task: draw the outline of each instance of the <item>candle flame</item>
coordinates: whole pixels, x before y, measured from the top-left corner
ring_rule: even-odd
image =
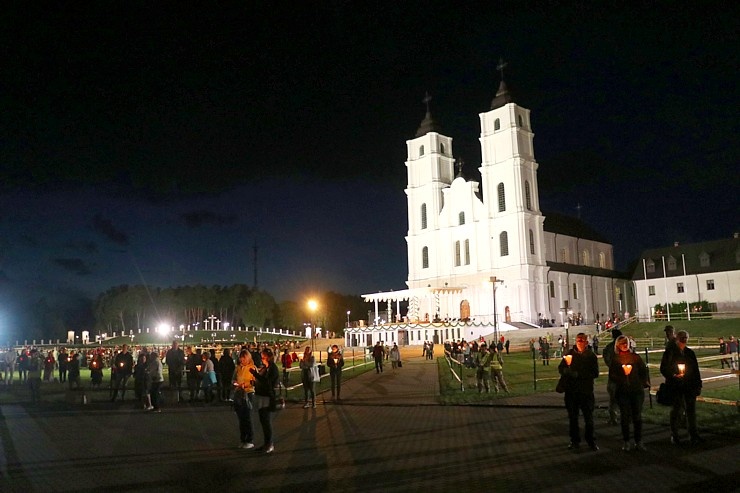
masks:
[[[565,355],[564,357],[564,361],[565,359],[567,365],[570,366],[572,361],[572,355]]]

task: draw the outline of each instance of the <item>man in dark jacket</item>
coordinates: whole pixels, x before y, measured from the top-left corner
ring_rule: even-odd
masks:
[[[558,367],[559,373],[566,378],[564,399],[569,419],[569,428],[570,440],[569,449],[577,449],[580,445],[579,412],[583,414],[585,427],[585,439],[591,450],[595,451],[599,450],[594,437],[594,427],[593,412],[595,400],[593,391],[595,378],[600,374],[596,355],[588,347],[588,338],[583,332],[576,335],[576,344],[574,348],[570,349]]]
[[[182,375],[185,364],[185,355],[183,350],[179,348],[178,341],[173,341],[171,348],[166,352],[165,361],[168,369],[169,387],[170,391],[176,389],[178,394],[178,402],[182,402]]]
[[[372,353],[374,358],[375,364],[376,373],[380,373],[383,372],[383,360],[385,353],[385,351],[380,341],[378,341],[374,347]]]
[[[688,425],[688,429],[692,445],[704,441],[698,434],[696,422],[696,397],[701,394],[702,382],[697,360],[695,353],[687,347],[688,335],[686,331],[681,330],[676,333],[675,342],[667,346],[661,361],[660,371],[666,380],[666,384],[671,390],[671,394],[674,398],[670,414],[671,442],[675,445],[679,445],[680,441],[678,433],[678,428],[682,409],[685,409]]]

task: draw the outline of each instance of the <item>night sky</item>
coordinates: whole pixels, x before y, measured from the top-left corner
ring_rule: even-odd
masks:
[[[506,2],[480,10],[481,3],[335,2],[286,8],[259,1],[235,8],[214,4],[202,8],[107,2],[84,6],[72,2],[38,6],[21,1],[3,11],[0,84],[0,332],[24,319],[23,307],[36,300],[90,299],[113,285],[146,283],[153,286],[254,284],[253,244],[258,246],[258,285],[280,300],[302,301],[318,290],[358,294],[406,287],[406,140],[411,139],[424,116],[423,94],[430,92],[432,114],[454,140],[454,155],[465,160],[464,176],[480,180],[479,114],[489,109],[500,79],[496,66],[501,56],[509,63],[503,74],[516,102],[531,110],[542,209],[579,217],[613,242],[618,269],[625,270],[643,249],[729,237],[738,229],[738,8],[726,2],[635,2],[630,9],[594,7],[550,7],[558,2]]]

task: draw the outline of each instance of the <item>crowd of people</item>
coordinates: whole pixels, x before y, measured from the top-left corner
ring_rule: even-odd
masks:
[[[177,340],[170,347],[138,347],[133,350],[126,344],[114,349],[98,348],[87,351],[61,349],[46,351],[45,355],[35,348],[24,349],[19,353],[12,349],[2,352],[3,382],[11,386],[17,371],[19,381],[28,385],[33,403],[40,401],[42,382],[55,380],[73,389],[79,389],[81,368],[89,369],[92,390],[102,387],[103,368],[110,368],[110,398],[112,402],[125,399],[129,379],[133,376],[135,401],[147,412],[161,413],[165,367],[169,378],[168,387],[178,401],[183,401],[186,390],[190,402],[201,400],[207,404],[217,401],[232,403],[239,425],[239,448],[255,449],[252,410],[256,410],[263,432],[264,444],[257,449],[267,454],[273,451],[272,414],[281,407],[278,390],[289,385],[289,373],[297,362],[306,409],[316,408],[316,383],[320,381],[320,366],[311,348],[307,346],[299,357],[293,346],[247,344],[222,349],[219,356],[216,348],[180,347]],[[634,340],[615,328],[609,332],[613,340],[603,348],[603,359],[608,369],[609,424],[620,425],[624,451],[645,451],[642,433],[642,410],[650,379],[645,363],[636,351]],[[599,375],[599,338],[579,332],[571,348],[561,336],[557,339],[555,354],[560,357],[558,391],[564,393],[564,402],[568,417],[569,449],[579,449],[581,442],[580,418],[584,423],[583,439],[591,450],[598,450],[594,430],[594,381]],[[678,445],[683,441],[679,431],[682,420],[686,420],[689,441],[693,444],[702,442],[696,423],[696,399],[701,394],[702,382],[696,354],[687,345],[689,333],[669,326],[665,328],[665,349],[661,358],[660,371],[669,395],[671,443]],[[504,351],[508,354],[510,341],[502,337],[489,343],[485,341],[451,341],[444,344],[445,351],[462,364],[474,368],[478,392],[510,392],[504,376]],[[332,400],[341,401],[341,380],[344,357],[339,347],[335,345],[328,348],[326,362],[330,372]],[[384,361],[390,360],[393,371],[402,366],[401,353],[396,343],[389,347],[378,341],[372,349],[376,373],[384,372]],[[738,369],[738,342],[732,335],[727,343],[719,337],[722,368]],[[543,365],[549,365],[552,334],[530,340],[531,357],[541,359]],[[423,345],[423,357],[433,359],[435,345],[430,340]],[[282,377],[275,358],[275,354],[281,354]]]

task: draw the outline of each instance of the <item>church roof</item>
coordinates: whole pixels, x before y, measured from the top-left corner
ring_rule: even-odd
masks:
[[[507,104],[513,102],[513,98],[508,89],[506,83],[502,80],[500,83],[498,90],[491,104],[491,110],[496,109],[502,107]]]
[[[610,244],[612,243],[591,227],[579,219],[561,214],[542,211],[545,218],[543,226],[543,230],[551,233],[560,234]]]
[[[425,117],[422,121],[416,133],[415,137],[420,137],[430,132],[434,132],[441,133],[441,126],[433,119],[429,110],[427,110]]]
[[[425,117],[422,121],[416,133],[415,137],[420,137],[430,132],[441,133],[441,126],[435,121],[431,115],[430,108],[429,104],[432,98],[427,92],[422,102],[426,105],[426,112]]]
[[[668,247],[646,250],[641,254],[640,259],[632,274],[632,279],[637,280],[684,276],[684,261],[687,275],[740,270],[740,237],[731,238],[684,245],[678,244]],[[654,267],[650,273],[647,268],[643,269],[643,259],[646,264],[652,262]],[[663,267],[663,260],[665,260],[665,273]]]
[[[625,273],[602,268],[550,261],[545,262],[552,272],[558,272],[603,277],[628,280],[630,277],[629,273]]]

